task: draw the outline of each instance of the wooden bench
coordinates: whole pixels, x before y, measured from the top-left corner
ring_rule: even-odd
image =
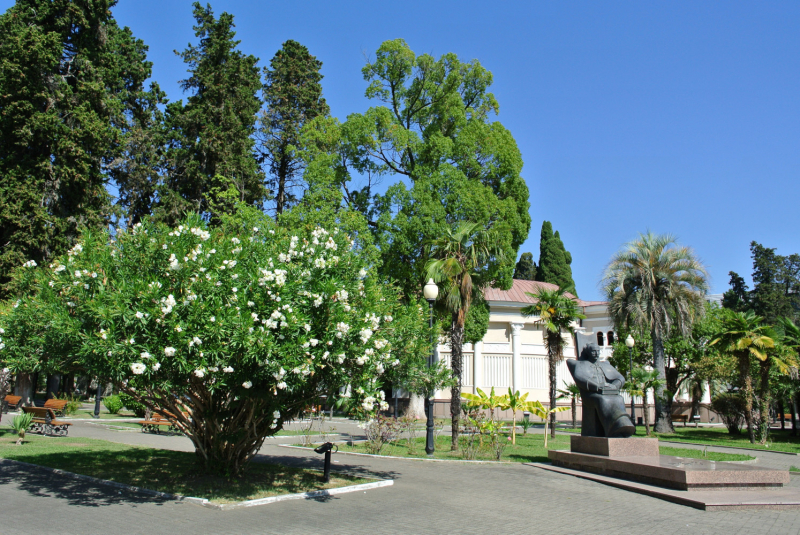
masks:
[[[684,426],[684,428],[689,420],[689,416],[684,414],[678,414],[676,415],[672,415],[671,417],[671,421],[674,422],[682,422]]]
[[[68,422],[58,421],[54,412],[52,409],[43,407],[23,407],[22,412],[33,414],[32,424],[28,432],[51,436],[67,436],[69,427],[73,424]]]
[[[163,415],[154,412],[149,418],[138,422],[142,427],[141,432],[151,432],[160,433],[162,428],[168,430],[173,428],[173,422]]]
[[[67,400],[61,400],[53,398],[54,399],[49,399],[44,403],[44,408],[52,409],[56,416],[64,416],[64,412],[68,402]]]
[[[9,409],[13,406],[16,411],[22,399],[22,396],[6,395],[3,401],[3,408],[4,412],[8,413]]]

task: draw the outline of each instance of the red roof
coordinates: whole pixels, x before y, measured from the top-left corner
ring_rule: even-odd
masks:
[[[526,294],[529,293],[536,293],[541,289],[545,289],[552,290],[557,288],[557,285],[549,283],[534,281],[514,279],[511,288],[506,291],[495,288],[488,288],[484,290],[484,296],[487,301],[499,301],[529,304],[535,303],[535,299]],[[578,305],[583,307],[608,304],[604,301],[584,301],[575,297]],[[566,295],[573,297],[569,292]]]

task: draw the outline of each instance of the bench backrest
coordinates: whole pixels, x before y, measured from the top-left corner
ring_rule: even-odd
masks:
[[[45,418],[50,417],[50,419],[55,420],[56,416],[51,408],[39,407],[23,407],[22,410],[26,413],[30,413],[39,418]]]
[[[7,403],[16,405],[17,404],[21,401],[22,397],[21,396],[7,395],[6,395],[4,399]]]
[[[43,406],[46,408],[51,408],[59,410],[65,408],[69,401],[65,400],[53,399],[48,399]]]

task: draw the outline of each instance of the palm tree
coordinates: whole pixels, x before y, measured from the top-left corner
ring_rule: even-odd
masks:
[[[648,391],[654,390],[663,385],[666,381],[660,378],[657,370],[647,370],[643,368],[635,368],[632,372],[631,388],[627,390],[631,396],[637,395],[641,397],[642,403],[643,414],[647,436],[650,436],[650,425],[649,412]]]
[[[577,428],[577,400],[580,395],[580,388],[574,383],[566,383],[566,380],[564,383],[564,388],[558,390],[559,395],[557,399],[570,398],[571,402],[572,425],[572,429]]]
[[[602,285],[609,302],[609,311],[619,331],[637,327],[650,329],[653,348],[653,366],[662,380],[666,378],[665,363],[664,338],[673,327],[687,336],[690,332],[690,327],[704,307],[704,296],[707,289],[707,274],[703,265],[690,248],[677,245],[675,238],[669,235],[657,235],[648,231],[624,246],[622,250],[614,255],[606,269]],[[656,413],[655,430],[659,433],[674,433],[671,421],[672,392],[665,394],[663,382],[656,389],[655,403]]]
[[[455,384],[451,387],[452,451],[457,450],[461,404],[462,372],[462,350],[465,321],[474,295],[491,282],[482,277],[491,262],[503,262],[505,258],[501,246],[501,241],[495,232],[483,228],[479,223],[463,222],[457,225],[455,230],[448,228],[444,237],[433,241],[428,248],[428,254],[431,259],[426,266],[427,276],[440,284],[440,298],[451,315],[450,343],[451,347],[451,366]]]
[[[542,288],[536,293],[527,293],[537,302],[522,309],[523,316],[535,316],[539,318],[536,322],[544,327],[545,335],[545,344],[548,354],[548,362],[549,368],[551,436],[555,437],[555,430],[557,391],[556,365],[564,358],[563,351],[566,344],[563,336],[565,332],[574,335],[574,329],[573,324],[575,320],[586,318],[579,311],[575,298],[567,294],[560,288],[552,289]]]
[[[738,361],[740,380],[743,385],[745,401],[745,414],[750,442],[755,443],[752,414],[754,393],[752,378],[750,371],[751,357],[756,357],[760,362],[768,359],[767,350],[775,347],[775,341],[767,334],[771,332],[768,327],[762,324],[762,318],[751,311],[743,312],[737,312],[727,309],[723,309],[720,331],[708,345],[719,345],[719,350],[735,357]]]
[[[778,329],[768,328],[765,334],[775,341],[775,347],[766,350],[767,358],[760,362],[760,383],[759,388],[760,410],[760,444],[766,444],[769,431],[769,411],[772,395],[772,390],[770,384],[770,373],[774,366],[781,375],[796,374],[798,362],[794,345],[794,334],[791,327],[797,328],[791,321],[780,317]]]

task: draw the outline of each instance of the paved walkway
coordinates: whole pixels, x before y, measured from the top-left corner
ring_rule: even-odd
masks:
[[[800,534],[800,511],[769,511],[703,512],[588,481],[517,464],[502,465],[492,464],[440,463],[335,455],[335,469],[394,478],[395,484],[391,487],[318,500],[292,501],[233,511],[215,511],[190,504],[161,500],[13,467],[0,467],[0,532],[80,534],[99,532],[107,534],[137,533],[177,535],[215,533],[335,534],[340,533],[466,534],[511,533],[616,535],[620,534]],[[148,435],[137,432],[117,432],[87,423],[76,423],[69,434],[179,450],[192,449],[188,440],[182,437]],[[298,466],[320,466],[319,456],[304,451],[265,444],[258,458]],[[800,486],[800,478],[793,477],[792,486]]]

